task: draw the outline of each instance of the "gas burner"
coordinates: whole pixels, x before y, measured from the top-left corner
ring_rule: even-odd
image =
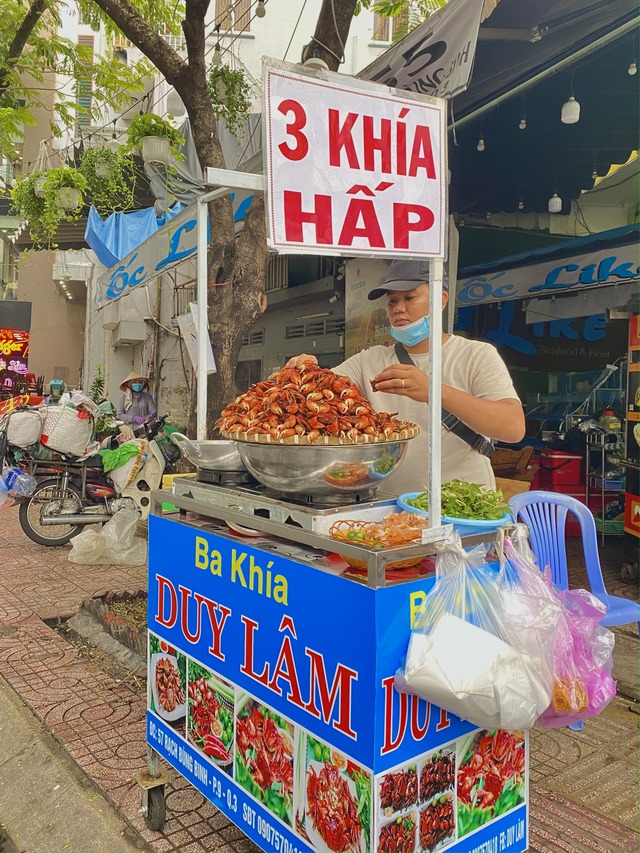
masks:
[[[346,495],[336,494],[321,496],[314,496],[303,493],[288,493],[284,495],[264,487],[264,494],[272,498],[286,501],[298,505],[321,508],[326,507],[343,507],[361,503],[370,502],[375,499],[375,490],[371,490],[359,493],[353,493],[351,492]]]
[[[256,480],[248,471],[238,472],[215,471],[201,468],[197,468],[196,482],[220,486],[252,486],[257,484]]]
[[[372,500],[368,492],[331,495],[312,504],[308,495],[292,494],[282,495],[269,490],[260,483],[246,484],[229,483],[217,484],[189,478],[175,478],[173,489],[175,495],[192,499],[216,509],[216,517],[224,520],[224,508],[246,513],[247,525],[250,529],[252,517],[264,518],[285,525],[295,525],[307,530],[326,534],[334,521],[343,517],[367,518],[378,519],[395,507],[395,500]]]

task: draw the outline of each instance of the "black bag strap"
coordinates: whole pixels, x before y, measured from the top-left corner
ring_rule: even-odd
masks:
[[[496,448],[493,442],[489,440],[466,425],[457,416],[442,407],[442,425],[448,430],[464,441],[475,450],[485,456],[490,457]],[[394,347],[396,356],[401,364],[416,366],[414,361],[401,343],[397,342]]]

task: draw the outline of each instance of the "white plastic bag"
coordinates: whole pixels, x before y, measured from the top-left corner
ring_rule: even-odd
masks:
[[[396,676],[396,685],[399,690],[416,694],[465,719],[482,728],[529,729],[549,704],[552,690],[551,663],[551,636],[545,623],[541,635],[543,642],[534,641],[535,634],[530,625],[524,644],[519,641],[519,607],[506,608],[499,572],[485,563],[486,549],[479,547],[467,553],[462,547],[459,536],[455,535],[437,561],[438,579],[412,632],[404,668]]]
[[[119,510],[100,530],[92,525],[71,540],[72,549],[69,555],[69,561],[83,565],[114,564],[112,565],[142,565],[146,563],[147,555],[147,545],[145,539],[135,536],[140,514],[134,510]]]

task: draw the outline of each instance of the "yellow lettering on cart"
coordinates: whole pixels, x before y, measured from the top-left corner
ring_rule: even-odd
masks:
[[[206,569],[208,566],[208,545],[207,540],[201,537],[196,537],[195,542],[195,567],[201,569]]]
[[[211,573],[219,577],[222,577],[222,557],[219,551],[213,550],[209,553],[207,540],[202,537],[196,537],[195,542],[195,567],[204,570],[209,569]]]
[[[238,553],[235,549],[232,549],[231,560],[231,582],[236,582],[245,588],[285,605],[288,605],[288,583],[286,578],[280,574],[273,575],[271,570],[274,564],[270,559],[264,568],[258,564],[253,555],[249,555],[243,552]],[[248,565],[243,565],[248,556]]]
[[[410,627],[413,628],[418,614],[425,603],[427,596],[424,591],[417,591],[410,594]]]

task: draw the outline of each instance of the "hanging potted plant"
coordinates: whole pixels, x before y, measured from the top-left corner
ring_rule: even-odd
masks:
[[[87,180],[81,172],[74,168],[67,166],[62,166],[49,170],[44,188],[45,205],[54,206],[65,213],[60,216],[72,219],[83,203],[84,196],[88,188]]]
[[[242,69],[232,69],[227,65],[212,65],[209,70],[208,81],[209,95],[216,118],[224,120],[228,129],[234,136],[238,137],[246,119],[251,110],[251,88]]]
[[[135,207],[134,191],[135,187],[135,170],[132,156],[109,146],[101,146],[87,149],[82,155],[79,170],[88,182],[87,199],[100,213],[118,212]]]
[[[18,183],[12,191],[12,206],[22,220],[28,222],[31,238],[37,248],[54,247],[52,241],[58,229],[61,220],[73,221],[79,218],[87,185],[86,179],[78,171],[66,165],[47,171],[43,191],[43,198],[35,194],[35,183],[41,173],[33,173]]]
[[[37,174],[33,183],[33,190],[36,195],[40,198],[44,198],[44,189],[46,181],[47,176],[46,172],[42,172]]]
[[[30,222],[37,221],[42,215],[45,205],[43,197],[37,190],[37,186],[42,185],[43,187],[46,179],[46,173],[42,172],[35,172],[17,182],[16,186],[11,191],[11,201],[13,209],[22,221]]]
[[[154,114],[139,114],[133,118],[127,132],[127,150],[133,152],[139,152],[146,164],[171,164],[171,157],[180,158],[178,147],[184,143],[184,139],[176,128],[167,120]]]

